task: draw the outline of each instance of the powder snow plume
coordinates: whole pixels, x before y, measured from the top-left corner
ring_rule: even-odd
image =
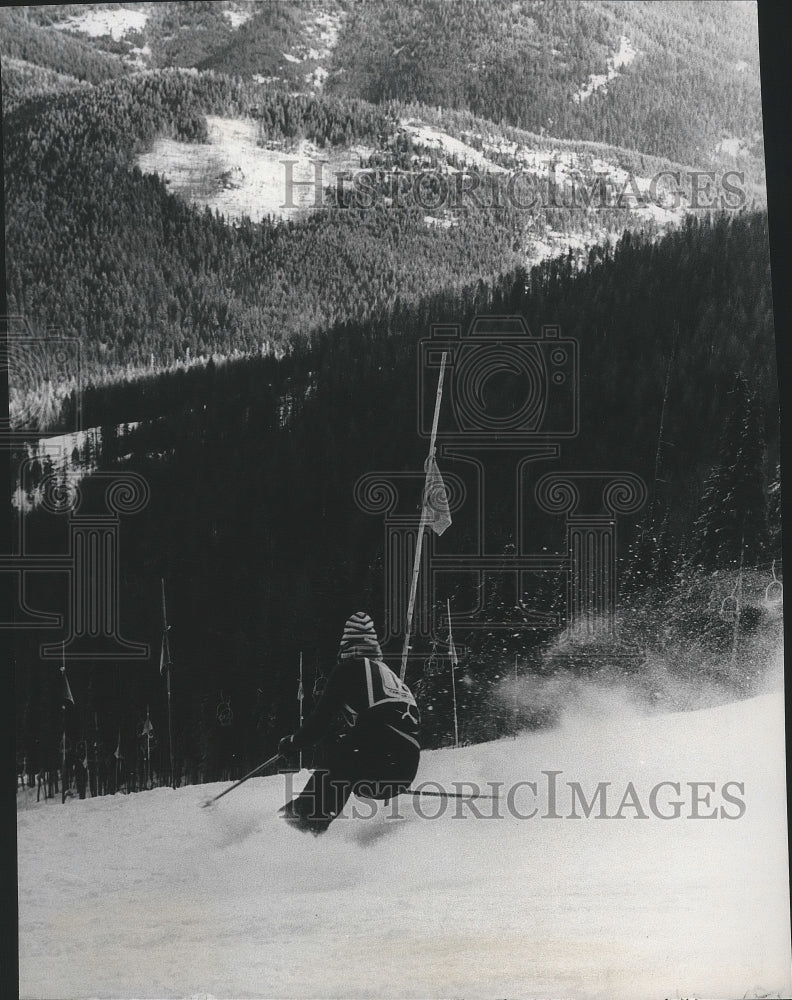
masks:
[[[526,667],[515,677],[512,670],[503,665],[504,677],[495,688],[494,699],[505,711],[512,707],[524,715],[560,726],[577,724],[581,718],[606,720],[713,707],[752,695],[783,690],[783,630],[780,609],[772,609],[764,626],[751,636],[742,638],[734,652],[708,648],[705,642],[674,636],[662,645],[647,643],[643,648],[632,646],[633,656],[624,655],[624,649],[595,640],[571,645],[563,636],[544,646],[538,660],[539,670]]]

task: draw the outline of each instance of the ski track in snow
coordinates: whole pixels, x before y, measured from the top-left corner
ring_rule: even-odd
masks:
[[[566,717],[561,728],[483,745],[424,753],[418,781],[538,781],[540,815],[547,809],[541,770],[561,770],[563,781],[579,781],[589,797],[599,781],[611,781],[617,805],[627,782],[632,780],[644,803],[658,781],[744,781],[746,812],[740,820],[646,819],[601,820],[475,819],[466,805],[452,804],[434,822],[420,817],[409,799],[399,799],[400,821],[382,809],[370,819],[341,818],[318,840],[287,827],[275,814],[285,798],[285,776],[254,779],[208,810],[198,805],[225,786],[198,786],[37,806],[20,801],[18,816],[21,997],[460,997],[630,997],[791,995],[785,814],[783,700],[779,692],[696,712],[647,717],[631,714]],[[438,800],[424,799],[426,816],[444,807]],[[559,794],[559,813],[569,813],[567,799]]]

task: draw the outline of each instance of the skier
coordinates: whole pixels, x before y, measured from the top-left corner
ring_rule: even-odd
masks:
[[[358,612],[346,621],[336,664],[316,708],[296,733],[280,740],[279,751],[285,756],[327,738],[327,766],[314,772],[300,795],[282,808],[281,813],[293,825],[318,835],[326,830],[353,792],[359,796],[386,801],[408,789],[417,771],[420,753],[418,737],[419,714],[413,694],[382,660],[382,654],[372,620],[366,613]]]

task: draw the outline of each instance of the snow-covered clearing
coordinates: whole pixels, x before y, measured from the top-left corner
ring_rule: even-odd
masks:
[[[418,145],[444,154],[453,156],[462,162],[488,172],[497,173],[506,173],[505,169],[487,158],[484,154],[468,144],[432,126],[413,119],[403,119],[400,123],[401,128],[413,136],[413,141]]]
[[[252,18],[255,12],[254,4],[248,1],[239,3],[232,8],[227,8],[223,10],[223,14],[235,29],[243,25]]]
[[[308,58],[318,60],[327,60],[336,46],[343,18],[343,13],[337,10],[329,9],[324,10],[306,6],[303,12],[305,33],[315,41],[316,47],[309,50]]]
[[[147,44],[141,47],[130,47],[127,57],[130,61],[139,68],[143,69],[147,68],[150,64],[152,53],[151,47]]]
[[[415,119],[403,119],[399,126],[412,135],[415,146],[436,152],[443,156],[453,155],[459,162],[482,172],[504,174],[510,172],[494,160],[497,155],[510,157],[518,169],[545,186],[551,181],[557,192],[555,204],[584,206],[589,198],[594,208],[606,207],[598,204],[595,184],[601,180],[606,186],[611,204],[626,208],[647,219],[652,219],[661,226],[680,225],[690,205],[684,191],[669,188],[669,179],[653,184],[653,178],[633,175],[618,165],[587,153],[553,147],[550,142],[543,148],[531,148],[492,135],[470,134],[465,136],[481,145],[480,150],[470,143]],[[565,246],[558,247],[553,240],[547,255],[563,252]],[[518,198],[531,199],[528,190],[518,189]],[[605,230],[597,238],[608,239]],[[454,173],[456,168],[449,167],[447,172]]]
[[[247,216],[256,222],[266,217],[292,218],[322,205],[325,199],[316,190],[317,178],[322,189],[335,185],[338,174],[354,175],[374,150],[360,145],[320,149],[304,138],[290,148],[259,144],[259,129],[255,120],[206,115],[210,142],[202,144],[159,138],[136,160],[142,172],[161,174],[172,192],[195,204],[219,211],[230,220]],[[611,201],[664,225],[679,225],[687,209],[685,193],[652,188],[652,178],[630,176],[623,168],[591,155],[551,148],[532,149],[480,136],[482,150],[438,128],[415,119],[403,119],[399,126],[412,135],[416,147],[439,154],[441,162],[452,156],[461,167],[444,166],[448,174],[467,169],[503,175],[511,172],[490,158],[497,152],[511,156],[517,168],[546,186],[552,179],[562,206],[572,198],[582,206],[590,198],[598,208],[594,184],[599,177],[608,187]],[[291,196],[287,199],[287,170],[292,178]]]
[[[329,74],[327,70],[322,66],[318,66],[310,73],[306,74],[305,79],[312,89],[317,91],[321,90]]]
[[[557,204],[585,205],[588,198],[594,207],[598,207],[596,183],[599,179],[605,184],[610,204],[628,209],[645,218],[651,218],[662,225],[680,225],[689,207],[689,200],[683,190],[671,186],[667,178],[655,183],[652,178],[632,174],[616,164],[588,155],[548,148],[543,150],[518,150],[514,155],[523,170],[543,179],[551,178],[557,190]]]
[[[39,439],[35,444],[27,444],[26,449],[29,464],[24,465],[12,496],[12,504],[16,510],[30,511],[41,502],[43,494],[42,486],[30,487],[31,465],[37,461],[43,470],[45,460],[52,464],[52,471],[62,481],[74,486],[97,469],[96,458],[102,444],[102,427],[96,426],[81,430]],[[116,425],[116,430],[119,437],[139,426],[139,421]],[[86,444],[93,453],[92,461],[86,464],[84,460]],[[73,464],[72,457],[76,450],[79,457],[79,464]]]
[[[573,101],[580,104],[595,92],[604,88],[613,80],[620,75],[620,70],[631,63],[639,53],[626,36],[622,35],[619,42],[619,48],[607,61],[606,74],[591,74],[588,80],[573,96]]]
[[[458,220],[452,217],[438,217],[426,215],[422,218],[425,224],[430,227],[438,227],[448,229],[458,225]]]
[[[114,40],[118,41],[131,31],[142,31],[150,15],[145,11],[114,5],[110,8],[96,8],[91,5],[86,5],[86,11],[59,22],[53,25],[56,29],[76,31],[94,37],[111,36]]]
[[[372,151],[359,146],[346,149],[319,149],[307,140],[301,140],[293,150],[266,148],[258,144],[258,126],[255,120],[207,116],[209,143],[199,144],[160,138],[155,141],[150,151],[139,156],[136,163],[143,172],[160,174],[165,178],[171,191],[194,203],[220,212],[229,219],[240,219],[244,215],[257,222],[268,216],[287,218],[322,205],[322,196],[317,194],[315,183],[318,177],[322,188],[335,184],[335,174],[358,169],[361,157],[367,157]],[[291,161],[293,184],[289,200],[286,185],[287,169],[283,161]]]
[[[741,702],[685,713],[648,716],[601,698],[587,715],[582,702],[556,729],[466,748],[424,753],[418,781],[535,783],[536,798],[524,784],[515,795],[513,812],[538,814],[524,820],[497,806],[503,818],[476,818],[468,804],[399,800],[400,819],[390,818],[392,805],[370,818],[341,817],[318,841],[288,827],[275,816],[285,797],[285,776],[253,779],[208,810],[198,805],[225,785],[191,787],[36,806],[21,795],[18,812],[21,997],[109,997],[426,998],[635,998],[792,996],[787,867],[783,696],[778,691]],[[606,815],[615,815],[631,781],[647,819],[628,804],[620,818],[571,818],[569,782],[579,782],[588,800],[599,782],[609,782]],[[679,782],[682,791],[661,787],[657,811],[671,813],[674,799],[684,802],[680,819],[659,819],[648,805],[651,790],[662,781]],[[694,820],[690,782],[713,782],[697,811],[719,818]],[[548,817],[548,771],[558,771],[557,820]],[[721,818],[740,811],[723,796],[727,782],[746,808],[740,819]],[[493,803],[479,802],[482,816],[492,816]],[[352,800],[359,812],[370,812],[363,800]]]
[[[327,67],[336,44],[344,14],[340,10],[324,9],[313,4],[296,5],[299,11],[305,41],[293,46],[293,51],[282,53],[283,57],[292,64],[306,63],[308,70],[304,75],[304,80],[313,92],[320,92],[329,74]]]
[[[744,141],[738,137],[729,137],[721,140],[716,148],[717,152],[725,153],[734,157],[738,156],[745,147]]]
[[[542,261],[554,258],[572,251],[573,255],[582,262],[589,248],[595,244],[602,245],[606,243],[613,245],[616,241],[616,236],[603,230],[595,235],[589,235],[585,236],[553,230],[549,225],[545,225],[544,233],[540,235],[532,235],[525,256],[526,264],[531,267],[541,263]]]
[[[715,147],[715,154],[721,154],[738,159],[744,159],[751,156],[751,145],[761,143],[762,137],[762,132],[755,132],[749,136],[741,137],[733,136],[723,137]]]

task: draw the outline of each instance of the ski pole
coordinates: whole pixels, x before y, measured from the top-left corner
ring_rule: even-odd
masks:
[[[485,794],[476,792],[464,793],[455,793],[443,791],[418,790],[408,789],[405,794],[411,795],[415,797],[422,796],[426,796],[450,798],[459,798],[464,799],[468,798],[491,799],[499,799],[498,795]]]
[[[207,800],[202,803],[202,807],[208,807],[221,798],[237,788],[251,778],[268,767],[283,756],[279,751],[266,761],[255,768],[224,791]]]

